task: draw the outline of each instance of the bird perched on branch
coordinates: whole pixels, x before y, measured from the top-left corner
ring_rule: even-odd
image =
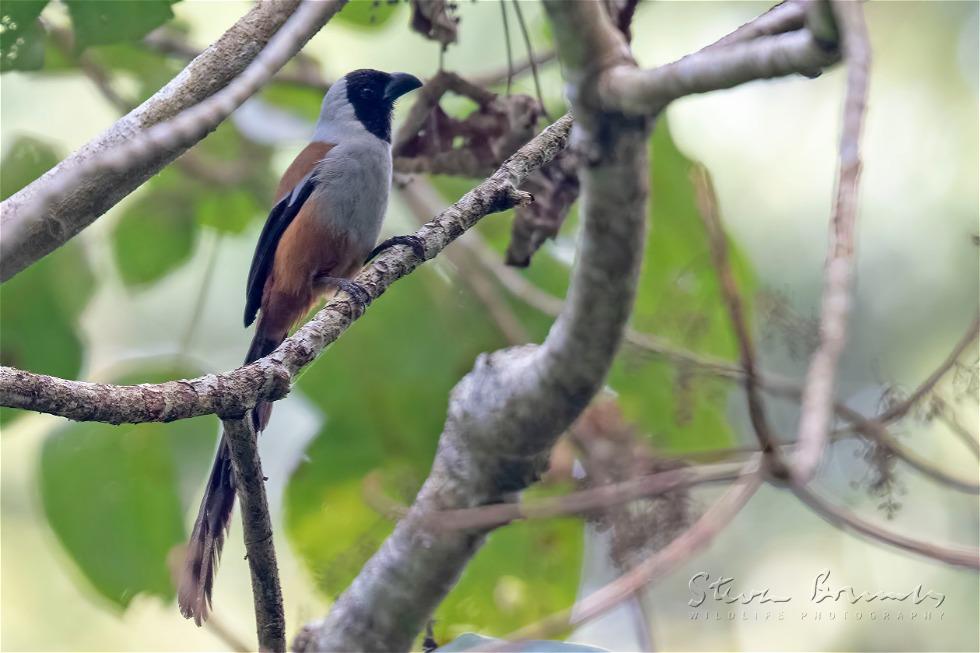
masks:
[[[369,299],[364,289],[349,281],[366,262],[382,248],[398,243],[409,245],[424,259],[420,244],[409,237],[395,237],[374,249],[386,210],[392,175],[391,124],[393,105],[398,98],[422,85],[413,75],[364,69],[353,71],[331,86],[324,98],[311,143],[302,150],[284,174],[278,186],[277,200],[260,235],[248,276],[244,320],[246,328],[259,316],[255,334],[245,359],[246,364],[268,355],[280,345],[289,331],[325,293],[342,289],[363,304]],[[200,625],[207,617],[216,568],[235,499],[235,481],[227,443],[222,436],[192,533],[178,592],[178,604],[183,615]],[[271,411],[270,402],[258,402],[251,415],[257,433],[266,427]]]

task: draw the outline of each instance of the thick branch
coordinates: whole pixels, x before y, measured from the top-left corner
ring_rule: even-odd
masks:
[[[633,301],[644,239],[647,185],[647,120],[597,112],[595,104],[574,102],[577,145],[588,154],[581,170],[584,225],[580,253],[564,309],[542,346],[523,346],[480,356],[473,370],[454,388],[434,465],[411,510],[321,622],[310,625],[294,644],[299,650],[405,650],[481,544],[486,530],[443,532],[432,529],[427,515],[433,511],[470,507],[496,501],[536,480],[546,462],[547,451],[601,386],[619,344]],[[568,75],[579,87],[575,98],[593,94],[584,67],[629,61],[627,46],[596,3],[567,3],[559,1],[546,4],[559,35],[558,51]],[[584,44],[578,41],[578,28],[589,25]]]
[[[314,360],[325,347],[336,340],[360,315],[357,306],[344,292],[333,299],[310,321],[267,357],[231,372],[159,384],[124,386],[71,381],[0,366],[0,405],[54,414],[81,421],[126,422],[168,421],[213,413],[226,418],[242,417],[259,399],[277,400],[288,392],[290,380],[301,369]],[[529,173],[545,164],[566,146],[572,121],[570,116],[565,116],[539,134],[510,158],[490,177],[414,233],[423,243],[427,259],[432,258],[487,214],[505,210],[529,198],[515,189]],[[393,282],[410,273],[422,263],[407,248],[398,247],[385,252],[355,278],[373,298],[379,297]]]
[[[257,90],[302,47],[343,4],[345,0],[299,4],[298,0],[267,1],[254,8],[160,91],[44,175],[2,203],[0,219],[0,280],[4,281],[63,244],[217,126],[232,111]]]
[[[795,74],[809,74],[836,62],[839,57],[836,50],[828,50],[815,39],[809,30],[800,30],[733,44],[722,48],[713,48],[689,55],[673,63],[652,69],[643,70],[627,67],[616,67],[608,72],[603,81],[605,102],[612,108],[635,114],[656,114],[672,101],[688,95],[730,88],[750,81],[780,77]]]
[[[265,481],[257,448],[256,437],[251,418],[247,416],[242,419],[224,420],[224,432],[229,448],[236,481],[235,485],[241,508],[244,539],[250,569],[259,649],[263,651],[285,651],[285,618],[271,523],[265,489]]]

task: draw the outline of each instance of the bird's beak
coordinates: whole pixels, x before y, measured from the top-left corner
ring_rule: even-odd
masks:
[[[393,102],[403,95],[422,86],[422,82],[413,75],[405,73],[393,73],[390,80],[385,87],[384,99],[389,102]]]

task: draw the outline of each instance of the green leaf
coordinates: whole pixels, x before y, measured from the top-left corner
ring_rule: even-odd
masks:
[[[396,0],[351,0],[337,15],[335,19],[344,24],[367,29],[377,28],[385,24],[398,12],[400,3]]]
[[[313,122],[318,119],[324,95],[318,91],[310,88],[284,84],[270,84],[263,89],[260,97],[265,101],[279,108],[284,109],[295,115]]]
[[[96,423],[70,423],[49,436],[41,451],[39,479],[43,508],[51,528],[83,576],[102,597],[124,609],[137,594],[150,594],[169,600],[175,595],[168,560],[171,550],[187,539],[182,517],[195,492],[218,430],[214,419],[202,417],[174,422],[116,426]],[[117,379],[117,383],[156,382],[171,378],[196,376],[193,370],[150,371]]]
[[[15,141],[0,164],[0,198],[6,199],[36,179],[59,162],[61,158],[51,145],[39,139],[27,136],[22,136]]]
[[[45,34],[37,19],[49,0],[6,0],[0,9],[0,71],[17,70],[24,71],[42,68],[44,61],[44,46]]]
[[[286,524],[291,543],[312,573],[318,588],[331,598],[343,590],[393,527],[367,504],[363,480],[369,472],[379,470],[384,492],[409,503],[430,466],[445,417],[448,393],[458,380],[471,369],[477,354],[504,346],[481,305],[426,267],[398,283],[397,287],[377,300],[366,315],[300,378],[299,388],[326,413],[326,423],[307,451],[307,459],[292,477],[286,495]],[[579,562],[581,541],[580,524],[570,521],[511,526],[493,535],[439,611],[440,627],[458,629],[473,619],[503,632],[532,615],[543,615],[566,606],[574,600]],[[525,589],[515,587],[515,579],[527,584]]]
[[[137,40],[172,18],[171,0],[65,0],[73,23],[78,49],[90,46]]]
[[[94,279],[79,241],[71,241],[4,283],[0,292],[0,363],[65,378],[77,378],[82,366],[83,345],[77,322],[94,289]],[[13,144],[0,165],[0,195],[5,199],[58,162],[59,156],[50,146],[33,138],[21,138]],[[22,412],[10,409],[0,409],[0,425]]]
[[[114,77],[121,77],[131,82],[137,91],[130,97],[128,93],[126,98],[137,104],[147,99],[161,88],[180,72],[185,62],[163,54],[151,51],[134,43],[124,42],[88,48],[87,54],[99,65],[111,71]]]
[[[650,225],[644,262],[632,324],[635,329],[656,334],[674,344],[697,352],[735,360],[736,345],[711,261],[703,224],[699,215],[690,175],[694,164],[681,153],[673,142],[666,122],[660,121],[651,140],[651,192]],[[675,453],[728,446],[736,439],[725,416],[731,385],[712,378],[702,377],[658,359],[638,360],[636,352],[619,356],[610,378],[610,384],[619,394],[619,401],[626,415],[653,435],[656,444]],[[755,284],[750,267],[734,244],[730,243],[732,264],[736,281],[746,301],[751,299]]]
[[[195,167],[187,171],[178,164],[170,166],[150,181],[146,190],[132,203],[126,206],[124,213],[114,227],[112,235],[113,254],[122,279],[129,288],[140,288],[155,283],[188,261],[196,243],[200,226],[205,225],[222,233],[241,233],[254,221],[264,218],[272,201],[272,175],[269,168],[272,149],[246,141],[233,125],[225,123],[187,154],[197,158],[196,165],[212,170],[219,179],[202,178]]]
[[[436,623],[440,633],[456,634],[477,627],[486,632],[501,636],[574,604],[579,578],[583,543],[582,522],[573,518],[513,523],[490,534],[487,541],[464,571],[462,577],[436,612]]]
[[[147,286],[159,280],[189,259],[196,241],[197,233],[196,210],[194,204],[194,195],[186,192],[186,185],[171,171],[167,170],[152,181],[150,189],[127,207],[123,215],[114,227],[112,235],[113,254],[122,280],[129,287]]]
[[[317,578],[319,588],[331,596],[343,589],[390,528],[361,498],[360,480],[372,470],[383,470],[386,478],[399,478],[402,498],[408,500],[429,468],[442,425],[449,390],[472,365],[477,353],[502,345],[480,306],[428,270],[422,270],[399,282],[396,289],[373,302],[370,311],[300,378],[299,388],[328,415],[325,424],[307,452],[308,461],[301,465],[290,481],[286,501],[286,523],[292,542]],[[334,559],[343,553],[344,565],[336,565]]]
[[[204,195],[197,203],[197,221],[201,224],[222,233],[240,234],[253,222],[256,217],[264,213],[252,193],[244,189],[233,189],[226,191],[218,191]]]

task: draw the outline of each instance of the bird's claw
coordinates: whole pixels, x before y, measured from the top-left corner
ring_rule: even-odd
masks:
[[[367,308],[372,303],[372,296],[365,287],[358,283],[348,279],[325,276],[317,277],[317,282],[322,284],[331,285],[347,293],[355,303],[359,305],[362,310]]]
[[[373,259],[382,252],[396,245],[404,245],[410,247],[414,255],[421,260],[426,260],[426,254],[423,240],[417,236],[413,235],[401,235],[389,238],[374,248],[365,260],[365,264],[369,263]]]

